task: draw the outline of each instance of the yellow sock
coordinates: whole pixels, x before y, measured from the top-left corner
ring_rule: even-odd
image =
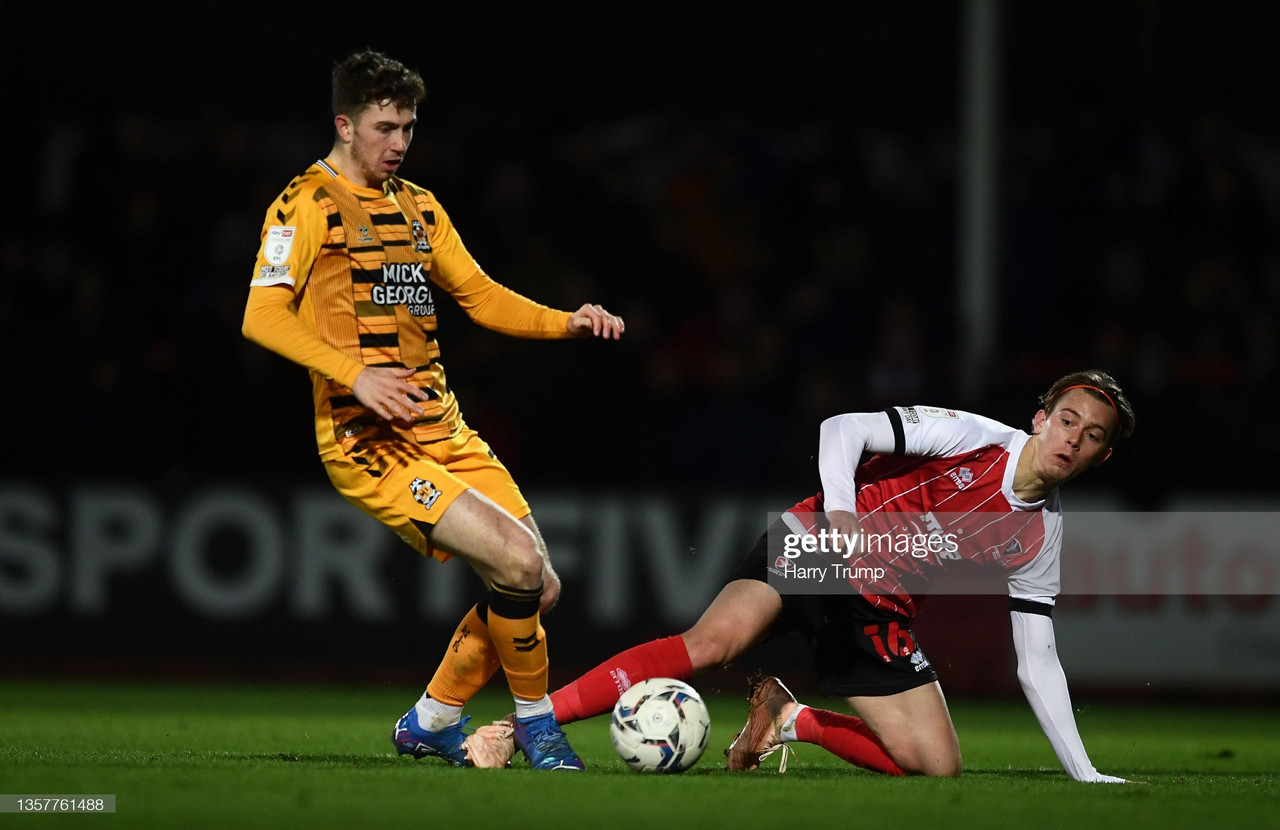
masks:
[[[474,696],[488,681],[500,666],[498,655],[491,639],[489,629],[484,620],[480,606],[471,609],[458,626],[448,648],[426,690],[431,698],[447,705],[462,706]]]
[[[548,660],[544,630],[541,625],[538,611],[542,589],[526,590],[509,588],[495,583],[489,593],[488,628],[493,645],[505,674],[512,693],[515,697],[531,701],[540,700],[546,695],[548,686]]]

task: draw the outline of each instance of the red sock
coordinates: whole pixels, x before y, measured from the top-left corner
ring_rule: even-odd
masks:
[[[807,707],[798,715],[795,724],[796,735],[800,741],[818,745],[846,761],[862,768],[891,775],[905,775],[904,771],[894,762],[873,732],[860,718],[835,712]]]
[[[681,637],[673,636],[647,642],[617,654],[550,695],[557,721],[562,725],[611,711],[623,692],[639,681],[656,677],[668,677],[687,681],[693,673],[690,657]]]

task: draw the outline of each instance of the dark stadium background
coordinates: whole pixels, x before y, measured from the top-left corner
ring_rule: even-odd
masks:
[[[690,510],[717,496],[770,497],[778,510],[815,489],[816,424],[830,413],[918,402],[974,409],[1014,424],[1027,423],[1047,382],[1073,368],[1105,366],[1128,388],[1138,413],[1138,434],[1111,463],[1071,488],[1132,510],[1158,510],[1187,493],[1242,500],[1276,496],[1280,174],[1273,49],[1253,12],[1133,1],[1109,3],[1003,3],[999,14],[997,351],[978,386],[958,382],[965,342],[957,312],[960,38],[966,3],[854,4],[836,12],[800,2],[759,15],[679,6],[490,8],[485,3],[330,9],[213,3],[126,18],[6,8],[0,12],[9,178],[1,252],[0,333],[10,358],[3,419],[11,458],[0,481],[8,494],[38,495],[53,511],[0,515],[0,573],[9,585],[32,581],[31,545],[58,551],[53,600],[1,608],[0,673],[299,675],[421,675],[449,629],[400,618],[365,625],[341,612],[303,623],[285,606],[229,621],[204,618],[174,594],[160,558],[113,574],[97,607],[74,588],[75,508],[85,492],[141,492],[170,512],[214,488],[249,487],[277,510],[296,488],[328,487],[315,455],[305,373],[240,338],[240,316],[264,209],[290,178],[329,149],[328,66],[354,48],[380,47],[424,72],[430,91],[403,174],[437,192],[476,258],[498,280],[552,306],[598,301],[628,320],[621,344],[519,342],[485,332],[442,303],[442,356],[468,421],[485,435],[529,493],[666,495]],[[554,630],[556,667],[592,661],[669,624],[639,612],[601,629],[574,619],[588,585],[570,581]],[[1010,686],[1000,603],[985,619],[1002,650],[963,684],[974,692]],[[241,556],[233,533],[212,559],[232,574]],[[402,587],[413,555],[396,548],[389,579]],[[391,654],[410,643],[412,665]]]

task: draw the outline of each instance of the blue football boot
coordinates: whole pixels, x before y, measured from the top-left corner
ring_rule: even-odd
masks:
[[[522,751],[533,768],[544,770],[584,770],[584,764],[570,746],[564,733],[552,713],[523,719],[516,718],[514,722],[514,744]]]
[[[398,753],[411,755],[416,758],[433,757],[441,757],[453,766],[468,766],[466,751],[462,744],[466,736],[461,728],[469,721],[469,716],[464,716],[459,723],[434,732],[421,729],[415,709],[410,709],[396,724],[392,735],[392,739]]]

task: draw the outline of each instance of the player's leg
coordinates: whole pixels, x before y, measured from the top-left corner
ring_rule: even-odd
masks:
[[[490,586],[485,620],[488,632],[515,699],[516,711],[511,719],[511,735],[534,767],[542,769],[581,769],[581,764],[554,718],[552,704],[547,694],[548,652],[540,617],[559,597],[560,582],[527,503],[510,474],[487,445],[474,431],[464,429],[446,446],[449,473],[467,482],[478,497],[482,497],[524,531],[520,543],[522,553],[531,552],[539,590],[538,596],[513,597],[501,575],[487,572],[485,556],[458,549],[458,554],[467,558]],[[459,542],[455,532],[474,521],[468,515],[452,516],[447,515],[433,530],[431,543],[452,551]],[[488,736],[484,726],[468,740],[468,746],[484,756],[485,745],[510,747],[508,738]],[[448,671],[452,661],[447,653],[440,672]],[[471,544],[474,551],[483,551],[483,539]],[[530,544],[529,551],[522,551],[526,541]]]
[[[487,620],[488,608],[486,599],[470,610],[456,630],[448,648],[427,690],[428,696],[460,706],[489,681],[501,665],[489,633]],[[560,592],[560,581],[551,564],[546,545],[531,514],[519,520],[532,532],[543,562],[543,593],[539,610],[541,614],[547,613],[557,600]],[[510,512],[519,506],[505,507]]]
[[[688,681],[696,671],[729,662],[766,636],[781,608],[781,601],[777,593],[765,583],[750,579],[730,581],[693,626],[682,635],[651,640],[614,655],[551,695],[557,720],[563,724],[610,712],[622,693],[635,683],[655,677],[668,677]]]
[[[735,579],[726,585],[690,629],[681,635],[694,671],[730,663],[752,646],[765,640],[782,610],[783,602],[778,592],[765,582],[754,579]]]
[[[616,654],[551,695],[557,719],[566,723],[610,712],[621,694],[637,682],[655,677],[669,677],[688,681],[696,671],[728,662],[768,636],[782,609],[782,599],[767,583],[768,534],[762,534],[729,578],[725,586],[692,627],[681,635],[651,640]]]
[[[763,678],[751,690],[751,713],[742,731],[725,753],[731,771],[758,769],[761,761],[784,743],[813,743],[854,766],[888,775],[959,775],[959,747],[949,719],[938,721],[932,707],[934,683],[886,697],[849,697],[850,707],[859,704],[890,737],[892,749],[885,744],[876,730],[860,717],[808,706],[798,701],[778,678]],[[928,743],[908,731],[932,727],[936,740]],[[955,767],[951,766],[946,748],[948,733],[955,752]]]
[[[428,446],[431,459],[446,469],[450,478],[461,481],[469,490],[437,518],[429,532],[431,547],[466,559],[491,589],[489,598],[474,610],[483,627],[471,626],[471,630],[486,633],[516,695],[519,714],[530,714],[520,701],[545,699],[547,671],[545,637],[538,616],[548,596],[546,584],[551,583],[551,600],[558,596],[559,584],[528,505],[510,473],[475,431],[464,428],[452,439]],[[436,676],[448,674],[456,665],[464,683],[470,663],[448,650]],[[537,605],[531,608],[528,600],[541,588]]]
[[[488,629],[487,598],[471,608],[463,617],[446,647],[444,655],[426,689],[425,698],[455,709],[459,717],[462,708],[480,689],[484,687],[502,665]]]
[[[813,725],[820,729],[816,736],[821,744],[825,732],[835,730],[824,740],[838,746],[850,743],[849,735],[856,735],[862,740],[877,743],[894,763],[905,773],[932,776],[959,776],[964,767],[959,744],[939,682],[934,682],[889,696],[850,696],[846,700],[858,717],[829,713],[825,716],[817,713]]]
[[[544,637],[538,618],[543,559],[531,531],[507,511],[448,469],[450,455],[466,444],[465,435],[458,441],[408,448],[388,441],[325,464],[336,487],[347,499],[388,526],[421,553],[445,560],[455,554],[472,566],[490,587],[490,595],[462,620],[423,698],[399,720],[392,737],[399,751],[417,756],[438,755],[455,764],[467,764],[461,706],[491,677],[499,664],[505,667],[520,709],[527,718],[552,711],[546,693],[546,654]],[[485,447],[477,455],[493,469],[510,478]]]
[[[824,597],[819,600],[820,615],[812,632],[815,664],[822,694],[845,696],[858,716],[816,709],[798,703],[776,678],[768,678],[753,689],[751,712],[742,733],[749,741],[736,740],[728,752],[731,769],[755,769],[762,757],[784,742],[813,742],[856,766],[889,774],[958,775],[962,767],[958,743],[935,672],[918,646],[907,618],[873,609],[862,597]]]
[[[543,561],[535,540],[528,528],[485,496],[474,490],[469,490],[454,501],[436,524],[431,536],[432,546],[468,561],[490,588],[484,609],[475,609],[477,620],[481,622],[516,699],[517,715],[523,717],[550,712],[550,705],[546,698],[548,664],[545,638],[538,612],[541,596]]]
[[[466,560],[489,585],[486,622],[489,635],[515,701],[514,740],[537,769],[582,769],[582,763],[570,747],[554,717],[552,704],[547,694],[548,660],[545,633],[540,621],[544,560],[534,536],[525,524],[476,491],[468,491],[449,507],[434,528],[431,538],[432,545]]]
[[[470,611],[459,625],[419,705],[431,706],[433,701],[456,706],[459,714],[463,705],[490,680],[501,664],[488,631],[487,616],[487,600],[483,600]],[[482,767],[505,767],[515,752],[513,717],[478,727],[463,743],[470,765]],[[531,515],[520,520],[534,535],[543,559],[544,591],[539,613],[546,614],[559,596],[560,582],[550,562],[546,546]]]
[[[775,625],[784,611],[784,600],[768,582],[770,530],[775,532],[783,526],[776,522],[774,527],[761,535],[730,575],[724,587],[692,627],[681,635],[693,671],[728,664],[752,646],[765,640],[775,633]]]
[[[549,553],[526,500],[509,472],[489,446],[474,430],[464,428],[449,442],[442,442],[436,453],[438,460],[445,464],[452,475],[466,482],[474,493],[506,516],[514,517],[525,532],[520,539],[522,552],[527,560],[536,556],[537,578],[531,582],[541,588],[537,609],[536,628],[531,632],[517,629],[510,637],[523,638],[519,654],[527,657],[524,663],[536,658],[542,663],[535,672],[531,665],[520,668],[520,658],[504,659],[502,665],[517,700],[517,715],[529,714],[528,707],[520,707],[520,700],[536,692],[546,705],[537,707],[539,714],[542,709],[551,710],[546,695],[546,657],[545,634],[540,624],[540,614],[547,612],[559,597],[560,581],[551,564]],[[451,525],[473,522],[472,516],[464,514],[446,519],[446,527],[437,526],[432,533],[432,543],[447,547],[455,530]],[[491,601],[488,606],[488,631],[495,640],[500,639],[497,631],[508,627],[507,618]],[[507,584],[501,575],[486,573],[482,561],[476,569],[491,587],[491,599],[495,590]],[[536,634],[538,645],[527,638]]]
[[[490,499],[506,512],[519,519],[532,534],[543,563],[542,579],[544,588],[539,610],[545,614],[559,597],[560,581],[552,567],[545,543],[530,512],[529,506],[509,472],[483,440],[473,430],[463,429],[455,438],[434,446],[432,457],[468,487]],[[458,627],[428,688],[428,695],[459,706],[486,684],[501,665],[491,639],[488,627],[488,605],[486,599],[472,609]]]
[[[457,496],[435,523],[431,533],[431,548],[438,554],[456,555],[469,563],[491,588],[488,596],[468,612],[460,622],[427,689],[425,697],[441,706],[427,705],[430,710],[445,707],[433,721],[442,722],[460,716],[461,707],[503,666],[516,698],[540,700],[546,696],[546,645],[537,614],[543,560],[529,530],[481,493],[469,489]]]

